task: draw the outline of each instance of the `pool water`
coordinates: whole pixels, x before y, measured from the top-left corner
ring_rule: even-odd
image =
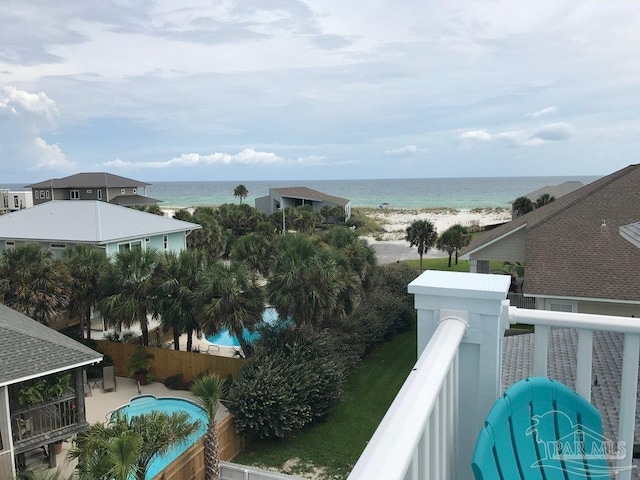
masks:
[[[199,406],[189,400],[170,397],[164,397],[158,398],[152,395],[143,395],[132,398],[128,404],[118,409],[112,413],[121,412],[128,418],[153,411],[158,411],[166,413],[170,415],[175,412],[187,412],[191,421],[200,420],[200,427],[188,438],[187,442],[180,446],[175,447],[171,449],[163,455],[157,457],[149,466],[146,477],[147,480],[151,479],[157,475],[179,456],[183,453],[205,434],[208,426],[208,419],[204,410]]]
[[[239,347],[240,345],[239,341],[235,335],[231,333],[226,329],[225,329],[218,333],[218,334],[207,337],[207,340],[211,343],[219,346],[230,347]],[[262,317],[262,321],[269,324],[274,324],[278,319],[278,315],[275,308],[269,307],[264,310]],[[259,333],[251,331],[244,327],[243,332],[243,337],[247,342],[252,343],[259,338]]]

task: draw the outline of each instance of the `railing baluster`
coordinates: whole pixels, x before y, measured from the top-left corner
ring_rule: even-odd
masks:
[[[548,343],[550,327],[545,325],[535,325],[534,334],[535,334],[534,343],[534,366],[533,371],[535,376],[547,376]]]
[[[631,477],[631,467],[634,439],[638,373],[638,365],[640,350],[640,335],[627,333],[624,337],[621,392],[618,437],[618,443],[626,448],[626,455],[624,459],[619,460],[617,466],[620,470],[618,480],[629,480]]]
[[[432,414],[432,420],[431,437],[430,439],[432,444],[439,446],[433,449],[431,457],[430,474],[430,478],[435,480],[440,478],[439,454],[440,440],[440,408],[439,401],[436,400]]]
[[[579,329],[578,334],[577,365],[576,380],[576,392],[591,402],[592,365],[593,339],[593,330]]]

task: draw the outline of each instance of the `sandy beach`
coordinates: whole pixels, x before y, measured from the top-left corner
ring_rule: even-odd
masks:
[[[374,236],[364,237],[375,251],[379,263],[384,264],[402,260],[419,258],[416,247],[410,247],[408,242],[404,239],[406,234],[406,228],[413,222],[417,220],[428,220],[433,223],[437,232],[441,233],[457,223],[467,227],[479,227],[501,223],[511,220],[511,214],[507,209],[497,210],[484,209],[470,211],[441,209],[437,210],[403,210],[381,209],[367,212],[367,215],[380,221],[385,233]],[[447,253],[436,249],[430,249],[423,258],[433,258],[446,257]]]
[[[411,223],[417,220],[428,220],[433,223],[438,233],[441,233],[457,223],[467,227],[479,227],[506,222],[512,218],[509,210],[505,209],[487,209],[465,210],[446,209],[426,210],[392,209],[366,209],[365,214],[379,221],[385,233],[363,237],[375,251],[379,264],[385,264],[403,260],[419,258],[416,247],[410,247],[405,239],[406,229]],[[423,257],[428,258],[446,257],[447,253],[432,248]],[[172,217],[179,208],[171,207],[166,207],[161,209],[166,216]]]

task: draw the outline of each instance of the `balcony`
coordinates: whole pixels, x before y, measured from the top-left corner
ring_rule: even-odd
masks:
[[[619,340],[621,362],[618,388],[606,390],[618,393],[618,398],[605,397],[607,412],[615,409],[617,421],[613,432],[608,432],[619,444],[627,446],[625,456],[610,463],[611,477],[621,480],[639,478],[637,468],[631,468],[635,433],[640,343],[640,322],[633,318],[569,313],[523,309],[510,306],[507,297],[509,278],[495,275],[427,271],[409,285],[409,292],[415,294],[415,303],[418,314],[418,361],[388,411],[350,475],[348,480],[365,480],[383,478],[388,480],[459,479],[472,479],[471,458],[477,436],[492,405],[508,385],[502,385],[502,364],[504,333],[510,324],[529,324],[535,327],[529,372],[536,376],[548,376],[551,338],[566,328],[575,333],[571,365],[564,365],[571,373],[571,387],[587,399],[595,399],[591,387],[609,378],[593,378],[592,371],[601,367],[599,359],[594,363],[594,340],[605,334]]]
[[[14,439],[15,454],[24,453],[37,447],[62,440],[86,428],[87,424],[84,419],[79,420],[75,393],[61,398],[43,403],[33,407],[16,410],[11,413],[11,422]]]

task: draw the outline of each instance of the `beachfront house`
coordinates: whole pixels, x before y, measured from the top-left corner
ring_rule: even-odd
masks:
[[[73,202],[56,200],[37,205],[32,208],[0,216],[0,251],[14,247],[22,243],[35,243],[52,250],[56,256],[61,257],[64,249],[72,245],[83,243],[93,245],[103,249],[107,255],[111,257],[120,251],[139,248],[144,250],[152,248],[162,251],[178,253],[186,248],[186,237],[193,230],[202,228],[200,225],[144,212],[99,201],[81,201]]]
[[[268,215],[270,215],[282,208],[293,208],[307,205],[311,206],[314,210],[318,211],[323,207],[339,207],[343,208],[347,221],[350,217],[351,213],[351,205],[349,200],[343,198],[330,195],[305,187],[280,187],[269,189],[269,195],[261,197],[255,199],[255,208]]]
[[[523,195],[523,197],[527,198],[535,205],[536,201],[542,196],[546,194],[555,199],[557,199],[583,186],[583,183],[579,181],[567,181],[557,185],[548,185],[536,190]],[[515,198],[512,202],[512,218],[516,217],[514,206]]]
[[[7,189],[0,189],[0,215],[10,212],[32,207],[33,206],[32,193],[29,191],[25,191],[17,190],[15,191]]]
[[[418,360],[351,473],[348,480],[368,480],[374,478],[389,480],[449,480],[474,478],[471,468],[472,453],[485,420],[494,403],[506,389],[517,380],[531,376],[549,377],[563,382],[593,404],[602,416],[603,435],[601,444],[590,450],[612,468],[610,476],[596,478],[640,479],[640,461],[633,458],[639,444],[638,368],[640,356],[640,321],[631,317],[516,308],[508,303],[509,278],[503,275],[452,272],[426,271],[409,285],[409,292],[414,294],[418,325],[417,340]],[[519,469],[531,475],[521,478],[560,478],[559,460],[547,465],[530,458],[530,462],[506,466],[504,478],[511,478],[508,472]],[[494,436],[512,444],[512,438],[527,436],[528,425],[515,426],[515,422],[494,428]],[[504,335],[508,325],[530,324],[535,326],[535,333],[510,337]],[[553,411],[553,404],[532,406],[544,414]]]
[[[157,204],[158,200],[146,196],[146,187],[151,184],[104,172],[85,172],[58,179],[51,179],[25,186],[32,190],[33,201],[34,205],[57,200],[94,200],[111,203],[122,206],[139,206]]]
[[[632,165],[595,181],[561,197],[553,202],[478,236],[463,253],[461,258],[470,260],[471,272],[490,273],[490,262],[518,262],[524,265],[524,277],[519,279],[522,296],[514,295],[514,301],[525,302],[537,309],[640,317],[640,267],[640,250],[624,237],[625,232],[632,229],[628,226],[640,221],[640,165]]]
[[[36,454],[46,455],[50,466],[56,466],[56,444],[86,429],[83,371],[84,367],[102,361],[102,355],[58,332],[18,312],[0,304],[0,336],[2,343],[0,350],[0,479],[16,479],[16,469],[28,466],[30,458]]]

